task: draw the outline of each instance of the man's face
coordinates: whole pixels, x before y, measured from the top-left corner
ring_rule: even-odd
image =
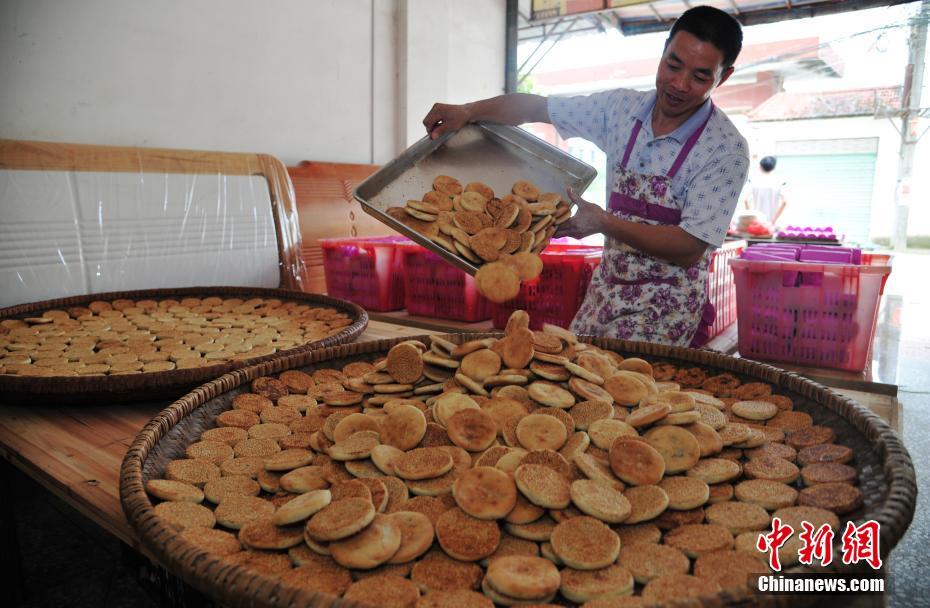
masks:
[[[657,110],[668,117],[677,117],[693,111],[709,98],[713,89],[725,82],[732,72],[733,68],[723,69],[723,53],[711,43],[700,40],[688,31],[678,31],[669,43],[664,52],[656,75],[657,102]]]

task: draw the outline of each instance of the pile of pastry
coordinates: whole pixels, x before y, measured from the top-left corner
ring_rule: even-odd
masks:
[[[203,298],[92,301],[86,306],[73,306],[63,310],[49,310],[36,317],[0,320],[0,373],[41,377],[139,374],[210,366],[230,361],[261,357],[334,335],[353,322],[343,311],[273,298],[225,298],[212,296]]]
[[[190,542],[222,560],[246,566],[289,585],[379,606],[481,606],[573,602],[593,608],[709,595],[746,586],[750,575],[768,573],[767,557],[755,545],[776,516],[800,532],[802,520],[839,530],[840,518],[863,504],[850,448],[836,444],[833,429],[817,425],[786,396],[773,394],[771,385],[697,368],[624,356],[579,341],[572,333],[551,325],[532,332],[526,312],[515,311],[502,336],[457,343],[439,336],[397,343],[386,354],[331,369],[324,364],[257,379],[185,453],[145,486],[157,503],[154,512]],[[779,551],[783,566],[798,563],[797,534]]]
[[[529,181],[516,181],[510,192],[498,198],[492,188],[482,182],[471,182],[464,186],[453,177],[441,175],[433,180],[433,190],[424,194],[421,200],[408,200],[404,207],[392,207],[385,210],[388,215],[449,251],[480,267],[476,277],[479,292],[493,302],[505,302],[517,296],[521,281],[535,279],[543,269],[539,254],[548,244],[558,226],[570,218],[572,206],[557,193],[543,193]]]

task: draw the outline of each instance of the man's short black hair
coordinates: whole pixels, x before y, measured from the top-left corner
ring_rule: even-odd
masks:
[[[709,6],[697,6],[686,11],[674,22],[666,43],[666,47],[678,31],[686,31],[703,41],[711,43],[723,53],[723,67],[725,71],[734,64],[741,50],[743,37],[741,26],[737,20],[722,10]]]
[[[776,166],[777,159],[773,156],[765,156],[760,161],[760,166],[763,171],[767,172],[771,172]]]

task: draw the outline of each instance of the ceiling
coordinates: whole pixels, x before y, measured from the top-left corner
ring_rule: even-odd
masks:
[[[519,0],[517,22],[518,42],[550,43],[571,36],[617,29],[626,36],[667,30],[678,16],[690,7],[702,4],[712,5],[731,14],[745,26],[900,4],[914,0],[696,0],[692,2],[673,0],[541,0]],[[583,13],[568,15],[557,14],[566,6],[571,10],[589,10]],[[534,15],[534,5],[538,11]]]

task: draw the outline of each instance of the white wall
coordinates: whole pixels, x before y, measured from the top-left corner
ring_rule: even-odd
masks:
[[[817,140],[876,137],[879,141],[873,186],[870,237],[888,237],[891,233],[894,211],[894,195],[896,186],[898,155],[900,140],[892,123],[884,118],[877,119],[870,116],[811,120],[798,120],[773,123],[764,122],[750,123],[742,131],[749,141],[752,152],[760,157],[774,153],[776,142],[807,140]],[[923,215],[918,213],[916,218],[912,208],[909,234],[929,234],[930,230]],[[926,181],[928,176],[915,175],[915,181]]]
[[[0,12],[0,137],[70,142],[274,153],[289,165],[303,159],[382,164],[425,133],[419,123],[434,100],[464,101],[501,93],[504,85],[505,3],[495,0],[274,0],[259,2],[246,0],[2,0]]]

